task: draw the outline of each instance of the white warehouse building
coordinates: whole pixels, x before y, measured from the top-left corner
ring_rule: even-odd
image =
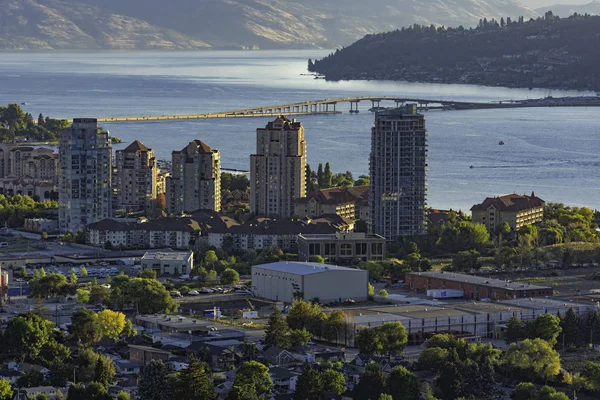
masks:
[[[368,271],[319,263],[291,262],[281,261],[275,263],[252,266],[252,292],[255,297],[290,303],[296,297],[300,296],[307,300],[317,298],[323,303],[341,302],[351,299],[357,301],[368,300]]]

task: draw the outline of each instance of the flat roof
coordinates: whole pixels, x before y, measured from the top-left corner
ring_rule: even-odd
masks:
[[[535,309],[542,310],[548,308],[566,307],[575,309],[580,308],[585,309],[594,305],[591,303],[583,303],[572,300],[559,299],[540,297],[533,297],[531,298],[525,298],[506,300],[502,300],[501,303],[513,306],[521,307],[525,309]]]
[[[399,306],[367,308],[368,310],[376,312],[398,315],[414,319],[455,316],[471,315],[471,313],[453,308],[452,305],[442,305],[438,306],[422,305],[397,305]]]
[[[142,260],[150,260],[171,261],[187,261],[192,254],[192,252],[147,252],[143,255]]]
[[[489,313],[502,312],[521,311],[525,310],[525,308],[510,304],[505,304],[497,302],[485,302],[477,301],[479,302],[457,303],[453,304],[454,308],[480,313]]]
[[[467,283],[496,288],[500,288],[508,290],[533,290],[552,289],[548,286],[544,286],[532,285],[525,282],[516,282],[472,275],[441,271],[429,271],[427,272],[415,272],[407,273],[407,275],[421,276],[452,281]]]
[[[324,273],[330,271],[353,271],[355,272],[360,271],[367,272],[362,270],[351,268],[333,265],[310,262],[281,261],[273,263],[257,265],[252,267],[252,271],[256,268],[273,271],[290,273],[300,275],[307,275],[319,273]]]

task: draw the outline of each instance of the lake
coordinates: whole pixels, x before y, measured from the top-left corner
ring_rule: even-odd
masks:
[[[362,81],[328,82],[306,74],[307,60],[325,56],[327,51],[290,51],[96,52],[0,53],[0,104],[27,102],[22,108],[36,116],[40,113],[58,118],[204,113],[336,97],[370,95],[480,101],[486,101],[593,94],[585,92],[496,88],[467,85],[452,85]],[[544,200],[600,208],[600,108],[543,108],[425,112],[429,138],[428,204],[433,207],[466,210],[486,197],[514,192],[529,193],[533,191]],[[118,149],[137,139],[153,149],[159,159],[170,159],[171,151],[181,149],[191,140],[200,139],[212,147],[220,149],[223,168],[249,169],[249,154],[254,153],[256,128],[264,126],[270,118],[233,119],[104,124],[111,134],[123,139],[124,143],[113,147]],[[341,115],[296,117],[304,124],[309,163],[315,170],[318,163],[329,161],[334,172],[351,171],[355,177],[368,173],[371,127],[375,116],[368,111],[372,103],[363,102],[357,115],[348,114],[349,104],[338,105]]]

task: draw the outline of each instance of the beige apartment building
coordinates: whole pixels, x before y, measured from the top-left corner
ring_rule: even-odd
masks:
[[[172,173],[167,179],[167,203],[169,214],[179,214],[204,209],[220,211],[221,205],[221,192],[220,179],[221,171],[219,150],[211,148],[200,140],[194,140],[180,151],[172,151]]]
[[[363,215],[365,211],[367,213],[365,221],[368,221],[368,186],[357,186],[349,188],[339,187],[323,189],[309,193],[305,197],[299,198],[294,200],[294,214],[302,218],[315,218],[321,215],[334,214],[350,220],[354,220],[363,219]]]
[[[124,149],[116,151],[115,162],[116,160],[116,171],[117,207],[126,209],[132,211],[143,211],[152,212],[156,203],[157,191],[157,177],[158,171],[153,150],[148,148],[140,142],[136,140]]]
[[[496,228],[505,222],[507,222],[513,231],[518,229],[525,225],[533,224],[543,220],[545,202],[532,192],[531,196],[525,195],[519,195],[515,193],[496,197],[489,197],[485,199],[483,203],[475,205],[471,208],[473,222],[484,224],[489,232],[495,232]]]
[[[28,146],[9,144],[2,144],[0,147],[0,193],[9,194],[20,194],[27,195],[31,197],[38,197],[41,201],[51,199],[51,192],[56,192],[58,180],[58,154],[47,148],[35,148]]]
[[[265,128],[259,128],[256,132],[256,154],[250,155],[250,169],[251,173],[250,184],[250,210],[259,215],[278,215],[282,217],[292,216],[294,212],[294,200],[306,196],[306,143],[304,137],[304,128],[300,122],[281,116],[268,123]]]

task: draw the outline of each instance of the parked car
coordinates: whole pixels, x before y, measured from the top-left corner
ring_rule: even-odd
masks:
[[[196,296],[200,294],[200,292],[196,290],[190,290],[188,293],[188,295],[192,296]]]

